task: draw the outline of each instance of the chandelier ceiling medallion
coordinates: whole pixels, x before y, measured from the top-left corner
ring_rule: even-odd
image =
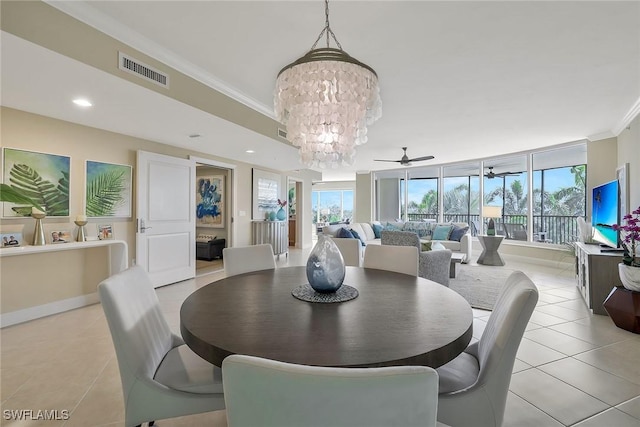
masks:
[[[281,70],[277,77],[274,100],[276,118],[287,126],[287,139],[295,146],[300,147],[300,156],[302,163],[309,167],[327,168],[351,165],[355,158],[355,146],[367,143],[367,125],[371,124],[381,117],[381,104],[377,75],[372,68],[347,54],[343,49],[330,27],[328,0],[325,0],[325,25],[309,52]],[[324,34],[326,38],[326,48],[315,48]],[[329,47],[331,37],[338,48]]]

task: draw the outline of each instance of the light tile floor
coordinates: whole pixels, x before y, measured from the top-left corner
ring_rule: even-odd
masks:
[[[571,268],[551,268],[517,262],[505,256],[509,268],[522,270],[536,283],[540,292],[540,300],[529,324],[517,356],[508,397],[504,426],[512,427],[577,426],[585,427],[598,426],[617,427],[640,426],[640,336],[617,328],[608,317],[590,314],[579,296]],[[0,330],[1,348],[0,361],[2,426],[122,426],[124,410],[119,374],[111,339],[100,304],[86,307]],[[179,311],[182,301],[197,288],[222,277],[224,273],[214,273],[158,289],[158,294],[170,325],[175,331],[179,331]],[[69,410],[70,419],[54,421],[18,421],[5,419],[5,410]],[[206,414],[158,421],[157,426],[226,426],[224,410]],[[309,251],[293,250],[288,257],[280,256],[278,265],[303,265]],[[490,312],[474,309],[474,339],[480,338]]]

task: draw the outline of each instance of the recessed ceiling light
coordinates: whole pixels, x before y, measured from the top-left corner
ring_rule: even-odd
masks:
[[[247,151],[245,152],[251,154],[256,152],[253,150],[245,150]]]
[[[73,103],[79,106],[86,107],[91,107],[92,105],[92,103],[85,99],[79,98],[73,100]]]

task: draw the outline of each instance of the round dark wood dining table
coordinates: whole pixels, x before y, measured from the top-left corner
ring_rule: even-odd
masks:
[[[182,335],[187,345],[201,357],[217,366],[221,366],[223,359],[231,354],[242,354],[304,365],[339,367],[371,367],[409,365],[441,366],[454,358],[463,351],[471,340],[473,315],[470,305],[464,298],[451,289],[426,279],[382,270],[347,267],[344,283],[357,289],[360,295],[353,300],[339,303],[314,303],[302,301],[292,296],[291,291],[299,285],[307,283],[305,266],[280,268],[237,275],[213,282],[195,291],[183,302],[180,313]]]

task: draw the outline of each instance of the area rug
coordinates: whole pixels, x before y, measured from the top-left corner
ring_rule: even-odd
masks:
[[[449,287],[457,292],[465,298],[472,307],[480,309],[491,310],[493,309],[499,293],[507,278],[514,270],[503,267],[472,264],[458,264],[456,278],[451,278]]]

